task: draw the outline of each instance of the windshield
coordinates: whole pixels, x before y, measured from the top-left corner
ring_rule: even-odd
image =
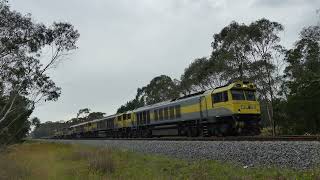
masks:
[[[255,95],[255,91],[249,90],[231,90],[232,98],[234,100],[243,100],[254,101],[256,100]]]
[[[245,100],[245,96],[244,95],[243,90],[231,90],[232,98],[234,100]]]
[[[255,101],[256,100],[255,96],[255,92],[253,91],[247,90],[243,91],[245,92],[246,100],[251,101]]]

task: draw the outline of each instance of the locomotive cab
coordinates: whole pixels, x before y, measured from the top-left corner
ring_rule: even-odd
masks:
[[[260,106],[257,100],[256,95],[256,88],[254,84],[249,82],[243,81],[238,81],[229,84],[223,87],[218,88],[212,91],[212,108],[215,115],[214,119],[217,123],[221,124],[221,131],[228,131],[234,134],[260,134]]]

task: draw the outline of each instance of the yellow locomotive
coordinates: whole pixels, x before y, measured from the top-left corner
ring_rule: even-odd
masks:
[[[66,137],[133,137],[188,136],[194,137],[197,136],[216,136],[239,135],[256,135],[260,133],[260,106],[255,94],[257,89],[253,83],[245,81],[236,81],[223,86],[210,90],[189,95],[168,101],[142,107],[129,112],[108,116],[104,118],[79,124],[69,127],[69,133]]]

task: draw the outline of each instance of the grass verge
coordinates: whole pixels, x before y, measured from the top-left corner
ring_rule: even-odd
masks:
[[[214,161],[188,161],[157,155],[147,155],[120,150],[114,150],[102,148],[96,148],[84,146],[49,143],[37,142],[27,143],[10,146],[9,148],[0,152],[0,179],[33,179],[37,180],[50,179],[55,179],[59,180],[68,179],[140,179],[234,179],[320,179],[320,168],[310,170],[300,171],[287,169],[267,168],[245,168],[226,163],[221,163]]]

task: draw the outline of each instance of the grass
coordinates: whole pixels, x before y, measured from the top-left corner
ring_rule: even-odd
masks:
[[[120,150],[115,150],[103,148],[96,148],[84,146],[49,143],[37,142],[33,142],[10,146],[5,150],[0,152],[0,179],[25,179],[36,180],[51,179],[55,180],[72,179],[84,180],[89,179],[97,180],[104,179],[135,179],[139,180],[144,179],[236,179],[320,179],[320,168],[303,171],[299,171],[287,169],[267,168],[246,168],[226,163],[222,163],[214,161],[191,161],[176,159],[158,155],[148,155]]]

